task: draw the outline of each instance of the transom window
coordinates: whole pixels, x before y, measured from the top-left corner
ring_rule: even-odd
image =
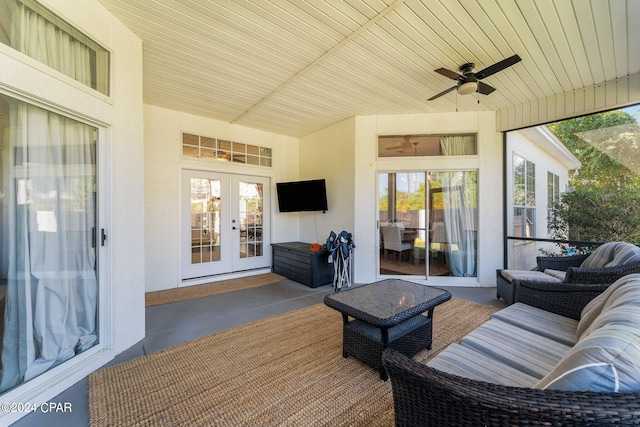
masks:
[[[378,137],[378,157],[406,157],[429,156],[448,156],[471,155],[477,155],[477,141],[476,134],[425,134],[423,135],[387,135]]]
[[[184,133],[182,145],[182,156],[219,161],[231,162],[272,167],[272,149],[259,146],[202,136]]]
[[[105,95],[109,95],[109,66],[110,56],[108,51],[72,26],[33,0],[0,0],[0,36],[0,42],[46,65]]]

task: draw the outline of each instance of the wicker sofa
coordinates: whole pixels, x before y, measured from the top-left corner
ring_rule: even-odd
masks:
[[[509,305],[514,302],[518,287],[521,283],[535,281],[553,283],[604,284],[611,284],[620,278],[633,273],[640,273],[640,247],[626,242],[609,242],[598,247],[590,254],[567,256],[537,256],[537,269],[533,271],[504,269],[497,270],[496,279],[496,288],[497,298],[501,298]]]
[[[490,320],[463,338],[460,344],[452,344],[425,365],[393,350],[383,352],[383,363],[392,383],[396,426],[571,426],[640,425],[640,284],[640,274],[622,278],[612,285],[552,284],[529,282],[520,285],[517,303],[497,312]],[[627,341],[625,350],[617,353],[613,349],[621,343],[606,342],[608,334],[624,329],[620,341]],[[611,382],[611,370],[616,370],[618,382]],[[554,362],[547,352],[556,353]],[[615,366],[618,362],[632,366]]]

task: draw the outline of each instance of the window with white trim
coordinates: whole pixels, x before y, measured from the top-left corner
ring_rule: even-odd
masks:
[[[535,164],[514,153],[513,158],[514,207],[514,224],[513,235],[517,237],[535,237],[535,208],[536,204],[535,195]]]
[[[552,172],[548,171],[547,174],[547,231],[549,236],[552,236],[554,230],[550,225],[552,221],[553,212],[553,208],[555,204],[559,201],[560,197],[560,177]]]

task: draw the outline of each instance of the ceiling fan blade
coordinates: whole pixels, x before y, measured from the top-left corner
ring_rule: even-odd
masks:
[[[496,90],[496,89],[491,86],[479,81],[478,82],[478,87],[477,92],[481,93],[482,94],[487,95],[491,93]]]
[[[440,74],[455,80],[462,76],[462,75],[453,71],[444,68],[440,68],[435,70],[435,72],[437,72]]]
[[[458,86],[454,86],[428,99],[428,101],[429,101],[433,100],[450,92],[456,89],[457,87]]]
[[[517,63],[521,61],[521,59],[517,54],[502,60],[474,74],[477,79],[482,79],[494,74]]]

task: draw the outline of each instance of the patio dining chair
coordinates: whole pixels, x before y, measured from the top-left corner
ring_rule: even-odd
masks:
[[[385,261],[387,258],[387,252],[390,251],[394,252],[394,261],[396,254],[400,254],[400,261],[402,258],[402,253],[409,250],[409,257],[412,257],[413,253],[414,243],[413,239],[405,242],[402,238],[403,230],[399,227],[388,225],[380,226],[382,235]]]

